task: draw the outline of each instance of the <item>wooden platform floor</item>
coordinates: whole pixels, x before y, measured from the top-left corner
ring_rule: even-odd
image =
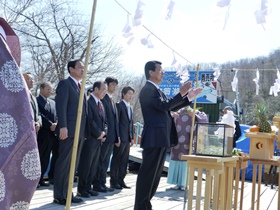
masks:
[[[84,204],[73,204],[70,209],[89,210],[133,210],[135,191],[135,186],[136,182],[137,174],[129,173],[126,178],[127,185],[131,186],[131,189],[116,190],[112,192],[104,193],[100,193],[98,196],[84,199]],[[178,190],[173,190],[169,188],[174,185],[167,184],[167,178],[162,176],[159,187],[156,194],[152,200],[153,210],[170,210],[168,209],[176,210],[182,210],[186,209],[187,204],[184,203],[184,191]],[[52,203],[53,199],[53,195],[52,186],[49,187],[42,187],[36,190],[30,205],[30,209],[37,210],[62,210],[66,208]],[[269,186],[261,185],[261,195],[260,210],[277,210],[277,199],[278,187],[273,189]],[[248,210],[251,209],[251,194],[252,186],[250,182],[246,182],[244,190],[243,207],[244,210]],[[74,194],[77,192],[76,183],[73,189]],[[193,200],[193,209],[195,209],[195,197]],[[202,198],[202,205],[200,209],[203,209],[203,195]],[[106,180],[109,181],[109,176]],[[239,203],[237,209],[239,209]],[[196,180],[195,185],[196,187]]]
[[[99,196],[84,199],[84,203],[80,204],[73,204],[70,209],[87,210],[133,210],[137,174],[132,173],[128,173],[125,180],[128,186],[133,187],[130,189],[116,190],[112,192],[104,193],[99,193]],[[167,184],[167,177],[163,176],[161,180],[156,194],[151,201],[154,210],[187,210],[187,203],[184,202],[184,198],[185,192],[180,190],[175,190],[169,189],[174,185]],[[52,186],[48,187],[41,187],[36,190],[30,205],[30,209],[37,210],[62,210],[66,208],[53,203],[53,195]],[[261,189],[260,210],[276,210],[278,202],[277,196],[278,194],[278,188],[277,186],[273,189],[269,186],[262,184]],[[251,198],[252,184],[246,181],[244,189],[243,209],[247,210],[251,209]],[[141,155],[141,148],[132,147],[130,155],[131,153],[130,159],[141,163],[142,156]],[[77,183],[75,183],[73,189],[74,196],[76,194],[77,188],[76,187]],[[168,169],[169,164],[167,160],[165,166],[165,171],[169,170]],[[203,210],[203,194],[200,209]],[[193,199],[193,209],[195,209],[195,196]],[[203,180],[202,188],[202,192],[204,192],[204,182]],[[195,186],[194,191],[196,191],[196,180],[194,184]],[[107,177],[107,183],[109,183],[109,177]],[[239,202],[237,209],[240,209]]]

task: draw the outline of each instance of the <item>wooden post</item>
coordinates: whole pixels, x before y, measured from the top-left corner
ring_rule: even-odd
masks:
[[[75,169],[76,165],[76,159],[78,144],[80,129],[83,102],[84,98],[84,92],[86,80],[87,71],[88,67],[88,63],[90,50],[91,42],[93,31],[94,20],[96,8],[97,0],[94,0],[92,9],[91,20],[90,26],[88,39],[87,46],[85,61],[85,65],[83,75],[82,82],[82,86],[80,92],[79,102],[78,109],[76,125],[73,146],[71,162],[70,170],[69,175],[68,188],[66,204],[66,210],[69,210],[71,205],[72,195],[72,190],[74,178]]]
[[[193,110],[192,122],[191,126],[190,141],[189,151],[189,155],[193,154],[192,153],[192,149],[193,145],[192,143],[193,139],[194,123],[195,119],[196,101],[196,96],[194,97]],[[199,64],[197,64],[196,73],[196,89],[198,86],[198,75],[199,69],[199,67],[200,69]]]
[[[193,139],[194,123],[195,117],[196,101],[196,97],[195,95],[194,100],[193,112],[192,121],[190,137],[189,151],[189,155],[193,154],[192,153],[192,149],[193,145],[192,143]],[[188,181],[190,180],[189,178],[190,174],[189,170],[187,170],[186,181],[186,187],[185,194],[184,198],[186,198],[186,196],[188,192]],[[196,73],[196,89],[198,86],[198,78],[199,64],[197,64]],[[185,201],[186,203],[186,199],[183,199],[185,200],[184,203]],[[191,175],[193,176],[192,173]]]

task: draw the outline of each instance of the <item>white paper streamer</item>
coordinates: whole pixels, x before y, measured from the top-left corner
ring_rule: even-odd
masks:
[[[265,22],[266,24],[266,17],[268,14],[268,9],[267,2],[268,4],[267,0],[261,0],[261,6],[260,10],[256,10],[254,13],[256,20],[257,24],[261,24],[264,30],[265,30],[264,25]]]
[[[173,52],[173,60],[171,64],[171,66],[174,66],[177,62],[174,51]]]
[[[256,87],[256,95],[260,94],[259,93],[259,78],[260,74],[259,76],[259,71],[257,68],[256,74],[256,78],[253,79],[254,83],[255,81]]]
[[[278,96],[278,92],[280,92],[280,73],[278,67],[277,69],[277,79],[275,79],[275,83],[270,88],[269,94],[272,95],[272,93],[275,97]]]
[[[139,0],[137,6],[134,16],[133,22],[133,26],[137,26],[141,25],[141,21],[143,14],[143,7],[145,4],[140,0]]]
[[[187,68],[184,68],[184,70],[181,66],[181,64],[179,64],[177,68],[177,71],[176,76],[180,77],[181,81],[182,85],[183,84],[187,81],[189,80],[189,72]]]
[[[218,81],[217,80],[219,77],[221,73],[220,70],[220,68],[214,68],[213,71],[214,69],[214,74],[213,72],[214,77],[214,81]]]
[[[165,19],[167,20],[171,19],[173,13],[175,2],[172,0],[170,0],[170,2],[167,8],[167,13]]]
[[[239,69],[235,70],[235,75],[232,82],[231,81],[232,91],[236,92],[236,88],[238,84],[238,80],[237,76],[238,70]]]

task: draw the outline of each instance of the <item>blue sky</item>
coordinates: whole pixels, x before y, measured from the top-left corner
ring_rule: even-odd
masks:
[[[221,8],[216,6],[218,0],[174,0],[175,4],[173,14],[170,20],[165,20],[165,12],[170,0],[141,0],[144,2],[142,24],[144,25],[185,58],[195,64],[203,62],[215,62],[219,63],[237,60],[243,58],[250,58],[263,55],[267,55],[272,50],[280,47],[280,29],[279,25],[280,15],[280,0],[268,0],[268,13],[264,26],[256,23],[254,12],[260,9],[261,0],[231,0],[228,20],[225,29],[223,29],[225,17],[228,7]],[[149,37],[155,48],[147,48],[140,43],[140,40],[148,36],[150,33],[141,26],[133,28],[135,38],[131,45],[127,45],[127,40],[122,35],[122,30],[127,21],[127,13],[113,0],[98,0],[97,5],[95,23],[101,24],[104,31],[104,40],[109,36],[115,36],[117,42],[125,48],[126,52],[122,58],[123,65],[131,72],[143,72],[143,67],[146,61],[156,59],[162,61],[164,66],[170,66],[174,58],[173,51],[168,48],[152,35]],[[116,0],[133,15],[137,6],[138,0]],[[93,1],[85,0],[80,0],[81,5],[80,9],[86,14],[90,15]],[[188,62],[176,54],[175,55],[177,62],[183,65]]]

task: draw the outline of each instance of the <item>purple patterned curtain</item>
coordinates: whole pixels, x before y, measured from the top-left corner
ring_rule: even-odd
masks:
[[[29,204],[40,178],[40,167],[39,156],[33,119],[26,86],[22,76],[19,70],[18,64],[21,59],[17,53],[20,52],[19,48],[19,44],[11,44],[12,49],[11,50],[8,40],[18,40],[16,36],[8,24],[0,17],[0,25],[4,31],[6,36],[0,36],[0,210],[14,210],[18,209],[25,210],[29,210]]]

